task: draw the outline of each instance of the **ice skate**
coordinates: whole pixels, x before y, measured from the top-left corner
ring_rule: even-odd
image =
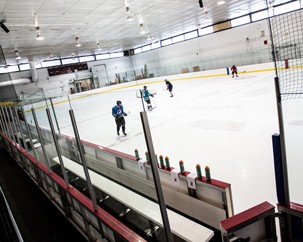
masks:
[[[125,131],[123,131],[123,134],[126,136],[127,135]]]

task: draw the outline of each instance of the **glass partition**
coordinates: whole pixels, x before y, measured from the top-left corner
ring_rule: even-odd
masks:
[[[54,99],[46,97],[43,101],[31,100],[25,100],[27,104],[23,106],[25,117],[29,127],[27,131],[24,119],[22,120],[23,134],[26,138],[30,136],[33,144],[29,144],[29,151],[34,155],[51,170],[63,178],[68,180],[67,183],[74,187],[89,198],[96,201],[96,205],[107,211],[141,236],[156,241],[167,241],[151,167],[151,161],[145,151],[147,151],[140,113],[147,108],[146,103],[141,98],[139,89],[134,87],[108,93],[95,90],[85,94],[78,94]],[[112,115],[112,108],[117,105],[118,100],[122,101],[125,122],[125,136],[121,127],[118,136],[116,120]],[[140,163],[136,158],[135,154],[122,153],[127,143],[140,151]],[[71,111],[73,113],[76,124],[76,129],[81,140],[81,146],[84,150],[79,149],[73,124],[71,120]],[[51,130],[52,124],[59,144],[59,153]],[[55,187],[50,191],[56,199]],[[174,234],[176,241],[184,241]],[[85,172],[84,166],[87,166],[89,177]],[[151,105],[156,105],[151,98]],[[154,89],[149,91],[153,93]],[[149,162],[144,164],[145,160]]]

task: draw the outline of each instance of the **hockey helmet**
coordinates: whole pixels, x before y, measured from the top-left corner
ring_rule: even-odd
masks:
[[[144,89],[147,89],[147,86],[143,86]]]
[[[120,105],[122,102],[118,100],[117,103],[117,105]]]

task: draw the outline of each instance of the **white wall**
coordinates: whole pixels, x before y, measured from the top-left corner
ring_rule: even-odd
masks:
[[[259,53],[264,53],[256,56],[256,60],[252,63],[259,63],[271,61],[270,50],[270,40],[267,20],[261,21],[212,34],[164,47],[147,52],[138,54],[132,57],[134,66],[136,69],[143,68],[146,63],[149,69],[153,69],[162,66],[177,66],[182,69],[184,63],[191,63],[191,66],[196,65],[201,65],[201,69],[211,69],[220,68],[228,63],[228,66],[232,64],[240,65],[243,64],[253,64],[243,58],[248,58]],[[206,60],[217,58],[217,63],[205,63]],[[226,56],[226,61],[222,63],[223,56]],[[268,44],[264,46],[264,40],[268,40]],[[261,37],[261,32],[264,31],[264,37]],[[242,55],[242,59],[238,57],[240,52]],[[249,37],[249,41],[245,40]]]

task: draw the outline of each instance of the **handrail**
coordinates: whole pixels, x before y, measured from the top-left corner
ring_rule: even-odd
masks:
[[[13,215],[10,208],[8,203],[3,192],[2,188],[0,186],[0,196],[2,196],[4,203],[5,206],[0,206],[5,208],[3,209],[6,209],[10,219],[11,225],[13,226],[15,234],[15,236],[17,236],[19,242],[23,242],[23,239],[20,232],[18,227],[16,223]],[[8,220],[7,223],[9,222]]]

